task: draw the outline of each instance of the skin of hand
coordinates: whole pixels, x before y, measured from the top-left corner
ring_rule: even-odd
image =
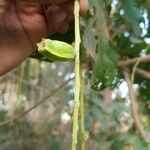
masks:
[[[73,19],[73,0],[42,0],[42,2],[39,0],[19,0],[15,1],[5,0],[0,0],[0,76],[15,68],[17,66],[30,55],[31,55],[36,48],[36,43],[40,42],[41,38],[45,38],[49,35],[55,33],[62,33],[67,31],[69,27],[70,23],[72,23]],[[83,15],[85,14],[88,8],[88,0],[80,0],[80,14]]]

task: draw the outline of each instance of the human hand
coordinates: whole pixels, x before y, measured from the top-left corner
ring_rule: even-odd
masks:
[[[40,0],[19,0],[10,2],[10,0],[0,0],[0,75],[2,75],[10,70],[14,68],[18,65],[33,52],[36,48],[36,43],[40,41],[42,37],[46,37],[51,34],[58,32],[61,33],[65,32],[69,29],[69,25],[73,22],[73,1],[69,0],[43,0],[41,3]],[[87,0],[80,0],[80,15],[86,14],[85,13],[88,8],[88,4]]]

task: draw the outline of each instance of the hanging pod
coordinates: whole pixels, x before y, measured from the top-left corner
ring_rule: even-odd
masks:
[[[75,55],[74,48],[69,44],[61,41],[46,39],[42,39],[42,41],[41,42],[37,44],[39,53],[40,53],[45,57],[51,61],[65,61],[74,60]]]

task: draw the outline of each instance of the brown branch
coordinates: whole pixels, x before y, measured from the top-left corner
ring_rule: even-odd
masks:
[[[131,101],[131,108],[132,114],[135,124],[136,127],[138,132],[139,132],[140,135],[143,140],[147,143],[149,142],[149,141],[145,134],[144,128],[141,122],[140,121],[138,111],[138,107],[135,99],[135,95],[133,89],[132,90],[132,85],[129,75],[128,70],[124,71],[123,73],[128,86],[129,93],[129,97]]]
[[[118,64],[118,66],[119,68],[129,66],[135,64],[140,58],[140,63],[145,63],[150,62],[150,55],[148,55],[144,57],[138,57],[130,59],[124,61],[120,61]]]
[[[2,126],[12,122],[23,117],[33,110],[34,109],[36,108],[48,100],[53,96],[61,89],[70,81],[73,79],[71,78],[65,82],[62,83],[59,87],[55,89],[51,92],[49,93],[48,91],[48,94],[38,102],[34,105],[32,106],[28,109],[24,111],[19,114],[18,114],[15,116],[1,123],[0,122],[0,126]]]
[[[137,68],[136,70],[136,74],[137,74],[149,80],[150,80],[150,72],[146,71],[142,69]]]
[[[112,100],[112,90],[110,86],[106,87],[102,92],[102,97],[104,102],[106,103],[110,103]]]

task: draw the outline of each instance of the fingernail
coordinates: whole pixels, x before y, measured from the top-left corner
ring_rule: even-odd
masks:
[[[63,21],[67,18],[67,14],[61,7],[57,6],[53,6],[52,9],[52,14],[54,21],[58,22],[62,22]]]

